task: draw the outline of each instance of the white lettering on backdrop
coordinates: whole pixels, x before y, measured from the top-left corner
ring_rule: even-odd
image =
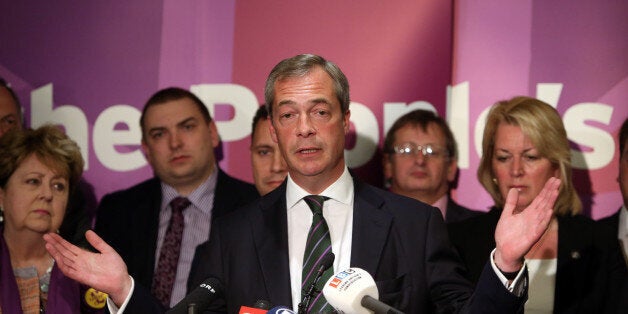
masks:
[[[97,160],[106,168],[113,171],[124,172],[144,167],[147,163],[139,147],[141,139],[141,131],[139,127],[140,110],[130,105],[120,104],[108,107],[99,115],[94,123],[92,141]],[[573,167],[581,169],[598,169],[607,166],[612,160],[615,148],[613,137],[608,132],[588,123],[609,124],[613,110],[612,106],[600,103],[587,102],[572,105],[564,112],[563,119],[570,141],[585,147],[583,151],[573,149]],[[258,104],[254,93],[244,86],[233,84],[201,84],[191,86],[190,90],[203,100],[213,115],[215,105],[229,104],[233,109],[233,117],[227,121],[215,121],[223,142],[241,140],[250,134],[250,124]],[[46,123],[61,124],[66,131],[80,146],[85,160],[85,169],[88,170],[89,134],[87,117],[79,107],[70,105],[53,106],[53,84],[51,83],[31,91],[31,125],[37,127]],[[380,124],[370,108],[360,103],[352,102],[351,107],[351,122],[355,130],[357,139],[353,148],[346,150],[348,167],[358,167],[367,163],[375,154],[380,137]],[[468,130],[471,122],[469,112],[469,82],[447,87],[447,120],[458,143],[459,153],[459,168],[468,170],[471,143]],[[433,105],[424,101],[416,101],[408,104],[393,102],[383,104],[383,135],[398,117],[412,110],[421,109],[436,111]],[[562,89],[562,83],[538,83],[536,97],[543,100],[556,108]],[[481,155],[481,139],[488,108],[485,108],[475,122],[473,139],[476,154]],[[121,152],[115,149],[116,145],[138,145],[132,151]],[[126,128],[115,128],[122,123]]]

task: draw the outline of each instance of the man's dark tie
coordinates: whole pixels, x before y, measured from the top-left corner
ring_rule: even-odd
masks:
[[[309,231],[306,244],[303,262],[302,281],[302,301],[308,289],[315,278],[322,259],[328,252],[331,252],[331,240],[328,226],[323,216],[322,210],[324,201],[329,198],[317,195],[310,195],[303,198],[308,205],[313,213],[312,224]],[[327,302],[321,291],[323,286],[326,282],[333,274],[333,267],[329,267],[323,274],[316,287],[307,311],[309,313],[332,312],[333,308]]]
[[[170,202],[172,214],[162,245],[156,270],[153,278],[152,289],[153,294],[166,308],[170,308],[170,299],[177,271],[177,267],[180,253],[184,224],[183,210],[189,206],[190,202],[187,198],[181,197],[177,197]]]

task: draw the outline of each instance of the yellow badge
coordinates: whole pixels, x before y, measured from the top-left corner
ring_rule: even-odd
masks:
[[[93,288],[89,288],[86,292],[84,296],[84,298],[87,304],[91,307],[95,309],[103,309],[106,304],[107,297],[108,295],[106,293],[98,291]]]

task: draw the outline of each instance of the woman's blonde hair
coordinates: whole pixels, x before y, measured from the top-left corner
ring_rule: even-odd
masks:
[[[492,197],[497,207],[503,207],[505,202],[494,179],[495,175],[492,168],[492,162],[494,155],[495,137],[499,124],[503,123],[520,127],[523,133],[533,144],[541,156],[547,158],[560,172],[561,185],[559,191],[559,195],[554,208],[554,213],[561,216],[579,214],[582,209],[582,204],[573,185],[572,178],[571,153],[565,128],[558,112],[550,105],[537,99],[523,96],[519,96],[508,100],[498,102],[489,110],[483,135],[482,150],[482,155],[477,175],[480,182]]]

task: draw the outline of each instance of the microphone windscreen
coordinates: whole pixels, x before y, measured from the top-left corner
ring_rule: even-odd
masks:
[[[253,307],[266,310],[268,310],[273,307],[272,306],[270,302],[266,300],[258,300],[254,303]]]
[[[325,270],[329,269],[333,264],[335,257],[334,253],[331,251],[329,251],[323,258],[320,263],[321,267]]]
[[[350,268],[340,272],[330,278],[326,283],[323,289],[323,293],[329,304],[338,310],[346,313],[367,314],[373,313],[361,305],[362,298],[367,295],[376,299],[379,297],[377,287],[371,275],[363,269],[357,268]]]
[[[295,312],[291,309],[285,306],[276,306],[268,311],[267,314],[295,314]]]
[[[194,307],[197,312],[202,312],[223,293],[224,289],[221,283],[218,279],[210,277],[193,290],[171,309],[166,312],[168,314],[187,314],[189,305],[194,304]]]

